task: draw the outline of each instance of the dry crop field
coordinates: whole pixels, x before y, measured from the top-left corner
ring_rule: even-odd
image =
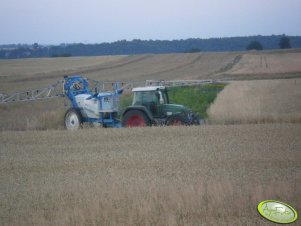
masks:
[[[301,206],[301,50],[296,50],[278,51],[148,55],[102,57],[37,59],[0,61],[0,93],[42,87],[55,82],[65,75],[80,74],[99,80],[192,79],[221,79],[242,80],[232,82],[221,92],[208,110],[209,117],[205,125],[197,127],[168,127],[125,129],[111,129],[93,128],[72,132],[63,130],[63,115],[66,110],[62,99],[5,105],[0,105],[0,225],[187,225],[275,225],[260,217],[256,209],[258,202],[268,198],[290,203],[300,214]],[[299,225],[299,220],[291,225]]]
[[[215,125],[196,127],[187,127],[120,129],[85,129],[73,132],[63,131],[0,132],[0,154],[1,158],[0,171],[0,225],[275,225],[260,217],[256,209],[258,203],[264,199],[276,199],[289,203],[300,212],[301,206],[301,151],[301,124],[270,124],[256,125]]]
[[[276,122],[301,123],[301,81],[300,77],[295,79],[285,79],[263,80],[241,81],[237,81],[233,82],[224,88],[224,89],[218,96],[213,104],[209,107],[208,112],[210,122],[215,124],[217,123],[226,124],[249,123],[271,123]]]
[[[254,53],[248,54],[250,53],[243,54],[239,62],[230,69],[227,73],[235,75],[242,75],[246,74],[257,75],[261,76],[256,78],[267,76],[268,77],[272,74],[276,74],[280,75],[285,74],[293,74],[300,71],[300,65],[301,61],[300,56],[300,50],[293,50],[291,51],[267,51],[263,54],[259,53]]]

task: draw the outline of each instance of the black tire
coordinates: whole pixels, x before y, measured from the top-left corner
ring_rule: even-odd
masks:
[[[197,115],[195,114],[193,114],[192,119],[192,125],[200,125],[204,123],[204,120]]]
[[[167,118],[166,123],[164,123],[168,126],[176,126],[189,125],[188,120],[186,116],[182,114],[176,114],[178,115],[173,115]]]
[[[126,112],[122,119],[122,126],[125,127],[138,127],[149,126],[151,125],[151,121],[150,120],[146,115],[146,114],[141,111],[137,110],[130,110]]]
[[[76,130],[82,128],[82,125],[83,121],[82,116],[79,110],[74,108],[70,108],[65,114],[64,119],[64,124],[66,129],[69,130]]]

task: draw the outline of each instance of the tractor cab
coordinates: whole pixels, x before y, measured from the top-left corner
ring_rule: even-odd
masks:
[[[154,117],[160,117],[162,114],[162,106],[169,103],[168,95],[165,87],[161,86],[154,86],[152,87],[145,87],[135,88],[132,90],[134,94],[133,97],[132,106],[145,106],[151,113]]]
[[[159,87],[154,86],[156,87],[149,87],[135,88],[132,90],[134,94],[133,99],[132,105],[135,105],[146,102],[157,102],[161,104],[169,104],[168,95],[166,91],[166,88],[162,86],[157,86]]]

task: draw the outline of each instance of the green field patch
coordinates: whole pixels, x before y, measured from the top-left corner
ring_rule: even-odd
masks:
[[[225,84],[207,84],[205,85],[192,86],[182,87],[172,87],[168,89],[169,97],[171,103],[180,104],[184,105],[188,107],[194,112],[198,114],[203,118],[207,118],[207,109],[217,96],[217,95],[225,86]]]

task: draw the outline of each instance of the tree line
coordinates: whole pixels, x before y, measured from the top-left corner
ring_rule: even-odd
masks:
[[[286,36],[285,35],[283,36],[279,39],[279,43],[278,44],[280,49],[287,49],[292,48],[290,43],[290,39]],[[264,49],[262,45],[259,41],[253,41],[251,42],[247,45],[246,50],[262,50]]]
[[[262,36],[237,37],[201,39],[195,38],[176,40],[145,40],[135,39],[131,41],[123,40],[110,43],[91,44],[75,43],[71,44],[49,45],[39,45],[37,42],[31,45],[25,44],[0,45],[0,59],[32,58],[43,57],[59,57],[82,56],[118,55],[149,54],[177,53],[192,52],[201,52],[236,51],[251,50],[255,49],[260,50],[264,49],[267,50],[283,48],[301,48],[301,36],[290,36],[280,35]]]

